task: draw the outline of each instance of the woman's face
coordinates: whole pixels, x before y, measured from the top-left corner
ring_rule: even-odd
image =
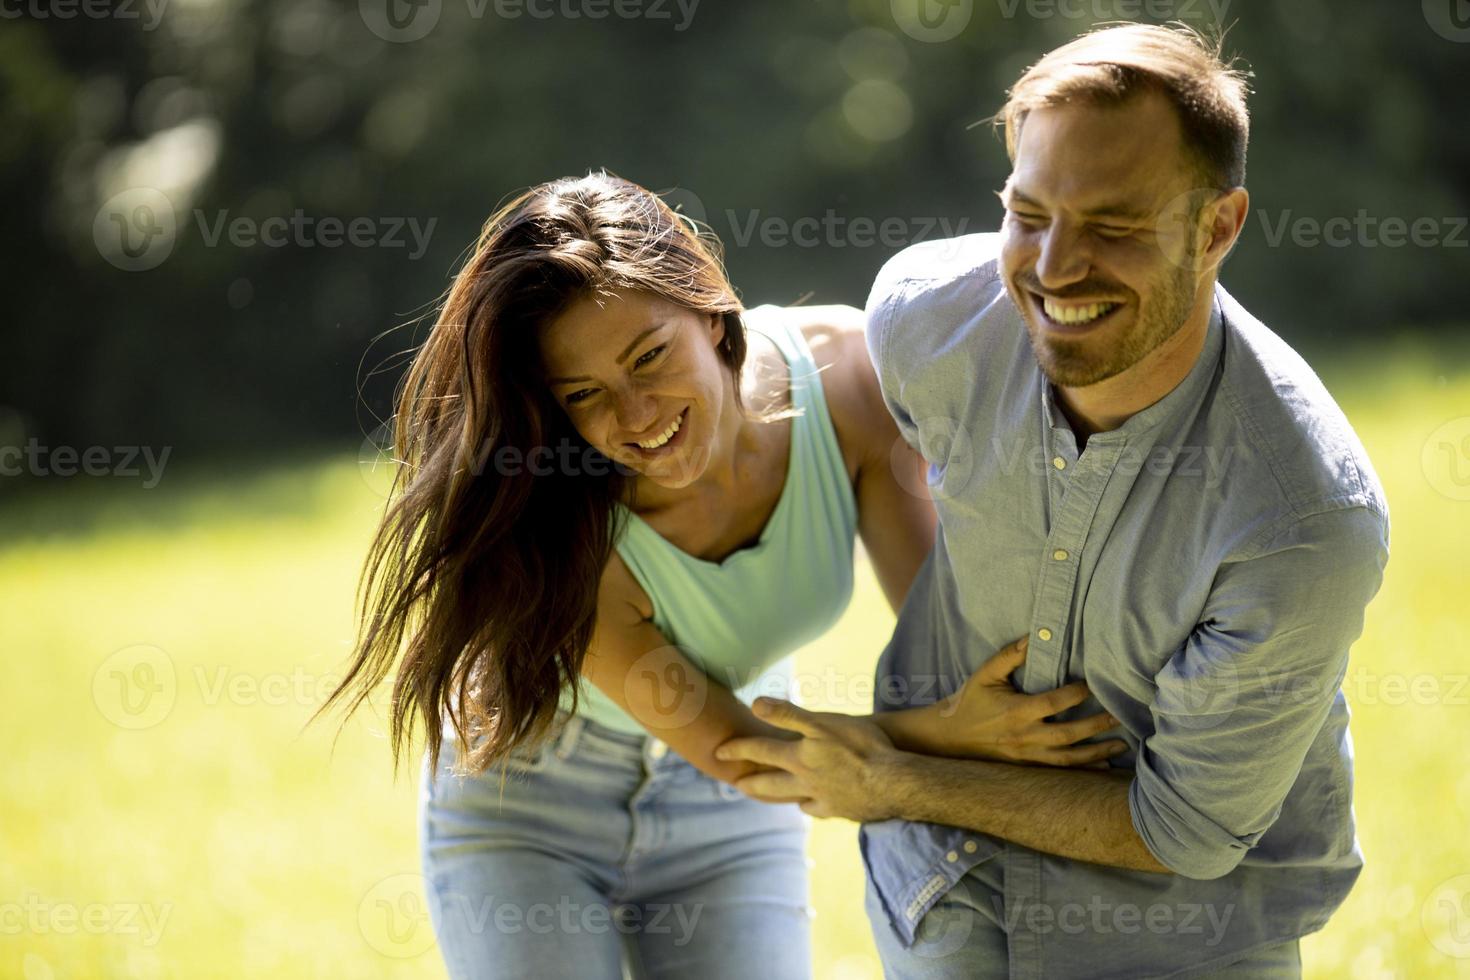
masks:
[[[696,313],[648,292],[618,291],[604,294],[584,294],[542,327],[538,340],[547,384],[581,436],[594,448],[664,488],[678,489],[689,485],[705,471],[719,436],[718,421],[734,393],[731,375],[715,349],[725,335],[722,316]]]

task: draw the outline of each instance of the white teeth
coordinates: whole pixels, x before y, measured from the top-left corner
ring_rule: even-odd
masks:
[[[669,441],[678,431],[681,425],[682,412],[681,415],[676,417],[667,429],[656,438],[638,443],[639,446],[647,450],[657,449]]]
[[[1080,324],[1089,322],[1109,313],[1119,305],[1115,303],[1096,303],[1083,306],[1063,306],[1046,297],[1043,301],[1043,307],[1047,316],[1057,322],[1067,324]]]

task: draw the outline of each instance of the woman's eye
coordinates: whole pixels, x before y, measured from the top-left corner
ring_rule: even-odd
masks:
[[[565,397],[568,404],[574,404],[583,401],[593,393],[593,389],[581,389]]]
[[[666,348],[663,344],[652,349],[637,359],[635,363],[635,367],[640,367],[650,362],[654,359]]]

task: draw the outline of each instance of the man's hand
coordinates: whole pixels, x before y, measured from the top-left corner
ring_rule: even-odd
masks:
[[[741,778],[733,784],[748,796],[768,803],[797,802],[805,813],[815,817],[843,817],[860,822],[888,819],[896,815],[896,806],[887,799],[884,769],[900,755],[884,732],[867,718],[831,713],[809,712],[787,701],[759,697],[752,706],[757,718],[803,736],[793,741],[759,737],[734,738],[725,742],[715,752],[720,760],[746,760],[772,769]]]
[[[1018,693],[1009,677],[1025,663],[1029,637],[1023,637],[1000,649],[973,674],[959,691],[933,706],[937,716],[931,724],[943,755],[1053,766],[1107,768],[1106,759],[1127,750],[1128,744],[1120,739],[1084,744],[1075,744],[1116,727],[1119,722],[1105,712],[1072,721],[1060,722],[1046,720],[1087,700],[1092,695],[1083,681],[1036,694]]]

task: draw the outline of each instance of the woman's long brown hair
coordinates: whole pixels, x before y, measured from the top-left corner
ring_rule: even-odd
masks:
[[[518,747],[540,741],[552,728],[563,689],[575,695],[594,626],[599,582],[619,534],[615,503],[630,503],[631,474],[590,450],[544,383],[536,334],[545,322],[587,291],[642,290],[699,312],[723,315],[725,330],[717,352],[737,379],[747,352],[740,305],[722,267],[718,242],[695,231],[656,195],[623,179],[601,172],[540,185],[516,197],[487,221],[470,257],[449,288],[435,323],[400,386],[393,422],[396,469],[386,511],[371,543],[359,587],[360,631],[348,672],[316,715],[345,697],[349,717],[385,678],[401,655],[390,702],[390,736],[395,774],[416,720],[423,723],[431,767],[438,768],[446,718],[457,736],[464,771],[483,772]],[[527,466],[537,448],[577,465]]]

